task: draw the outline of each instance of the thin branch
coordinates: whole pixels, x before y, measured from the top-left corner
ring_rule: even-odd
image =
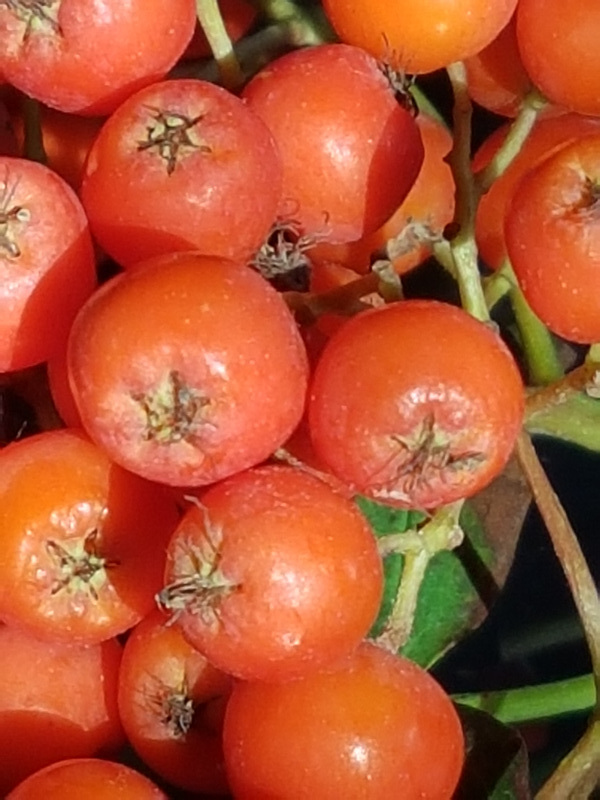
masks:
[[[560,501],[555,493],[541,464],[529,435],[523,431],[517,441],[517,454],[563,570],[572,594],[584,632],[591,658],[596,698],[596,709],[587,731],[570,753],[563,760],[537,796],[537,800],[553,800],[557,798],[587,798],[600,778],[600,722],[597,718],[600,681],[600,597],[575,533]]]
[[[535,721],[552,719],[557,716],[578,713],[589,713],[594,707],[596,695],[593,675],[586,674],[577,677],[549,683],[503,690],[497,690],[453,695],[453,700],[459,704],[482,710],[490,714],[503,723],[513,725]]]
[[[235,91],[243,85],[245,78],[236,55],[230,38],[224,24],[217,0],[196,0],[197,16],[218,66],[223,85],[231,91]]]
[[[455,220],[457,232],[450,242],[451,250],[455,264],[462,305],[470,313],[481,321],[489,321],[489,313],[483,290],[478,263],[478,253],[475,238],[475,216],[479,197],[471,166],[471,150],[472,106],[467,87],[466,71],[463,62],[456,62],[446,68],[452,87],[454,96],[453,115],[454,142],[449,158],[455,182],[456,190]]]
[[[539,95],[538,91],[532,91],[524,100],[519,113],[510,127],[509,131],[502,144],[491,160],[489,164],[475,175],[475,181],[477,189],[480,194],[486,193],[494,181],[502,175],[518,154],[531,131],[540,113],[547,105],[547,101]]]
[[[600,598],[594,581],[576,535],[561,503],[554,491],[537,455],[529,434],[522,432],[517,443],[517,453],[521,465],[530,485],[535,500],[545,523],[555,551],[563,569],[581,620],[591,657],[597,692],[600,687]]]

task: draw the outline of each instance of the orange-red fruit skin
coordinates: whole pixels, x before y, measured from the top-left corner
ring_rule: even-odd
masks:
[[[141,773],[117,761],[109,761],[105,759],[82,758],[80,759],[69,759],[52,764],[31,776],[11,792],[7,800],[37,800],[42,797],[46,800],[64,800],[67,796],[79,800],[167,800],[167,795],[151,780]]]
[[[274,465],[249,470],[208,489],[202,498],[202,508],[191,507],[174,533],[169,547],[165,580],[167,586],[185,575],[199,553],[205,561],[215,560],[219,577],[233,589],[206,595],[206,615],[193,606],[175,616],[186,638],[219,668],[246,680],[285,680],[305,674],[344,658],[367,634],[377,615],[383,589],[382,566],[373,534],[367,522],[353,502],[316,477],[293,467]]]
[[[119,673],[118,703],[120,716],[129,742],[146,765],[172,785],[191,792],[227,794],[221,738],[224,708],[232,687],[233,679],[217,669],[183,638],[180,631],[159,609],[155,609],[130,632],[125,645]],[[178,706],[172,702],[177,696],[192,703],[193,716],[189,730],[177,722]]]
[[[568,3],[563,0],[519,0],[516,15],[516,31],[521,59],[526,70],[533,83],[547,99],[556,104],[582,114],[600,115],[600,59],[597,43],[600,32],[600,5],[594,0],[572,0]]]
[[[235,263],[193,252],[171,254],[148,260],[104,285],[81,310],[71,330],[67,360],[72,391],[83,425],[90,435],[118,464],[151,480],[178,486],[204,486],[267,459],[289,437],[301,418],[304,408],[308,369],[306,352],[293,317],[281,296],[258,273]],[[173,375],[185,387],[182,391],[192,420],[185,433],[170,435],[166,429],[173,409]],[[144,397],[153,396],[155,410],[168,398],[162,431],[149,432],[151,417],[144,410]]]
[[[427,672],[408,660],[380,649],[372,643],[364,643],[339,666],[296,680],[277,684],[238,682],[234,687],[225,715],[224,744],[226,764],[233,795],[240,800],[284,797],[288,800],[309,800],[313,798],[421,798],[429,800],[447,800],[452,797],[459,779],[464,759],[464,741],[459,718],[448,696]]]
[[[60,759],[98,755],[115,755],[126,742],[119,719],[117,705],[117,687],[122,648],[114,638],[98,645],[86,646],[64,643],[41,641],[18,629],[3,625],[0,629],[0,747],[2,755],[0,774],[0,791],[3,797],[21,781],[37,770]]]
[[[507,251],[522,290],[533,310],[553,332],[573,342],[592,344],[600,339],[600,296],[595,289],[600,283],[600,216],[598,206],[597,189],[600,179],[600,134],[580,138],[567,144],[528,173],[516,187],[505,221],[505,234]]]
[[[308,408],[311,435],[317,456],[343,481],[355,491],[385,503],[410,508],[433,508],[471,495],[491,481],[507,463],[521,425],[524,406],[523,381],[513,357],[497,333],[459,308],[432,300],[406,300],[367,311],[351,319],[335,333],[325,347],[313,375]]]
[[[324,0],[323,4],[325,12],[342,41],[363,48],[380,60],[389,62],[398,69],[410,74],[429,73],[472,56],[488,44],[508,22],[517,4],[517,0],[421,0],[418,4],[411,0]]]
[[[11,443],[0,451],[0,620],[50,641],[75,642],[88,645],[103,641],[126,631],[144,617],[154,605],[154,594],[160,589],[166,544],[177,522],[176,504],[159,487],[119,467],[79,429],[59,429],[44,432]],[[85,575],[83,564],[70,568],[67,554],[78,560],[84,549],[84,543],[108,564],[104,569],[94,570],[88,581],[76,578],[78,568]]]
[[[376,230],[389,218],[410,190],[421,168],[424,152],[419,130],[411,113],[398,102],[387,80],[372,57],[360,49],[342,44],[327,44],[295,51],[277,59],[261,70],[245,87],[242,96],[251,109],[261,117],[270,129],[278,146],[283,168],[283,193],[279,208],[279,216],[296,220],[305,234],[334,243],[353,241]]]
[[[103,249],[125,269],[146,258],[175,251],[198,250],[205,254],[245,261],[263,244],[275,220],[281,193],[282,172],[277,149],[265,124],[237,96],[212,83],[193,79],[180,79],[155,83],[129,97],[106,121],[89,151],[82,178],[80,194],[94,235]],[[185,131],[179,131],[185,141],[178,147],[151,143],[166,135],[165,122],[174,126],[187,124]]]
[[[44,165],[24,159],[1,156],[0,161],[0,203],[6,219],[0,241],[0,372],[15,371],[43,362],[64,347],[70,326],[78,310],[96,287],[95,259],[88,222],[79,199],[65,181]]]
[[[506,256],[504,233],[504,221],[515,187],[526,173],[559,148],[581,136],[600,132],[600,118],[573,113],[560,113],[555,115],[539,117],[518,153],[508,167],[492,184],[488,191],[480,199],[476,214],[476,239],[480,254],[486,265],[492,269],[500,268]],[[473,169],[477,172],[487,166],[507,136],[509,125],[505,124],[489,135],[478,149],[473,158]]]
[[[103,115],[111,113],[129,96],[141,88],[163,78],[181,56],[192,36],[195,25],[195,8],[193,0],[171,0],[167,3],[144,0],[104,0],[100,3],[90,0],[62,0],[58,2],[39,2],[4,3],[0,9],[0,37],[4,44],[0,56],[0,69],[7,80],[23,92],[47,105],[69,113],[89,115]]]

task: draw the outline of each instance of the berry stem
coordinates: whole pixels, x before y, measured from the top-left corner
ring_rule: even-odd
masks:
[[[475,215],[479,198],[471,167],[471,139],[472,105],[467,89],[466,71],[463,62],[455,62],[446,68],[452,87],[454,96],[453,117],[454,128],[453,146],[449,156],[449,162],[453,172],[456,186],[456,197],[455,226],[458,233],[449,241],[455,265],[462,305],[468,312],[481,321],[488,321],[490,317],[483,290],[478,264],[478,254],[475,238]]]
[[[23,95],[21,99],[24,123],[24,157],[28,159],[46,165],[48,160],[46,152],[44,147],[41,123],[41,114],[40,103],[36,100],[27,96]]]
[[[600,598],[593,578],[574,531],[559,499],[553,489],[538,457],[530,437],[526,432],[522,432],[517,442],[517,454],[522,468],[528,480],[535,500],[570,588],[584,632],[591,658],[596,699],[595,710],[587,731],[570,753],[566,756],[537,796],[537,800],[548,800],[559,797],[587,797],[600,778],[600,709],[598,703],[600,684]]]
[[[600,687],[600,600],[596,586],[574,531],[560,502],[551,485],[538,457],[530,437],[526,432],[522,432],[517,442],[517,454],[524,472],[529,481],[534,498],[546,525],[555,551],[559,559],[566,577],[579,613],[590,652],[597,688]]]
[[[498,302],[508,295],[512,287],[514,282],[508,271],[508,266],[506,262],[490,275],[483,278],[483,285],[485,298],[490,312]]]
[[[546,326],[532,310],[527,302],[512,270],[512,266],[507,260],[504,266],[505,274],[509,279],[511,284],[509,295],[511,304],[520,335],[523,354],[528,368],[528,383],[533,386],[542,386],[558,381],[564,376],[564,371],[558,357],[553,337]]]
[[[600,721],[593,718],[585,733],[536,795],[534,800],[555,800],[559,798],[590,798],[600,782]]]
[[[362,302],[362,298],[379,291],[383,280],[377,272],[371,272],[366,275],[360,276],[348,283],[320,293],[286,292],[284,296],[289,308],[293,311],[300,320],[306,323],[313,322],[325,313],[336,313],[343,316],[351,316],[370,307],[367,303]]]
[[[515,689],[490,691],[453,695],[453,700],[457,703],[487,712],[501,722],[511,725],[548,719],[561,715],[589,712],[593,709],[595,702],[595,689],[594,678],[592,673],[542,685],[520,687]]]
[[[290,50],[337,40],[320,6],[299,7],[288,1],[281,3],[277,0],[273,3],[268,2],[253,2],[260,12],[264,24],[255,32],[245,36],[235,44],[235,55],[247,80],[264,66]],[[196,78],[219,84],[224,83],[216,60],[204,59],[198,62],[190,61],[180,62],[170,73],[171,78]]]
[[[393,607],[383,630],[376,640],[377,644],[394,653],[398,652],[408,641],[413,627],[419,593],[430,561],[438,553],[444,550],[451,550],[459,546],[463,539],[463,532],[459,523],[459,519],[463,501],[458,501],[439,509],[431,519],[417,531],[413,530],[381,537],[378,541],[381,554],[401,553],[404,559],[400,584]]]
[[[231,40],[226,30],[217,0],[196,0],[197,17],[209,43],[220,73],[223,86],[233,92],[243,85],[245,78],[233,48]]]
[[[600,451],[600,427],[598,423],[600,416],[600,355],[593,345],[584,363],[572,370],[559,381],[531,392],[527,398],[525,418],[525,426],[530,433],[548,435],[577,444],[591,450]]]
[[[485,194],[496,179],[502,175],[520,151],[523,144],[529,135],[540,113],[547,105],[547,101],[536,91],[532,91],[525,98],[518,115],[514,120],[504,141],[487,166],[475,174],[476,187],[479,194]]]

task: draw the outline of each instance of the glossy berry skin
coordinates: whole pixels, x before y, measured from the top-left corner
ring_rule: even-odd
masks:
[[[0,793],[4,799],[21,782],[37,771],[63,759],[94,756],[100,753],[116,755],[125,745],[126,739],[119,719],[117,693],[122,647],[114,637],[96,646],[43,641],[13,626],[1,625],[0,630],[0,743],[2,750],[2,769],[0,773]],[[39,792],[36,797],[47,798],[46,792]],[[16,794],[22,800],[25,794]]]
[[[390,85],[374,58],[358,48],[342,44],[328,44],[297,50],[275,60],[257,74],[245,88],[242,95],[248,105],[269,127],[278,146],[283,168],[283,197],[279,207],[280,216],[296,220],[304,233],[326,241],[339,243],[355,240],[376,230],[392,215],[412,187],[423,162],[424,150],[419,130],[411,113],[398,102]]]
[[[280,465],[267,465],[240,473],[206,490],[199,504],[190,507],[172,537],[168,548],[164,590],[159,596],[162,605],[172,612],[185,637],[216,667],[246,680],[286,680],[308,674],[343,659],[367,634],[378,613],[383,587],[382,567],[376,541],[368,523],[354,503],[320,479],[298,468]]]
[[[78,310],[97,286],[94,252],[88,221],[78,197],[62,178],[46,166],[27,159],[0,155],[0,372],[17,371],[45,361],[64,349],[70,326]]]
[[[156,607],[128,635],[119,672],[118,703],[120,716],[128,741],[145,764],[171,785],[192,792],[227,794],[221,741],[224,710],[233,679],[215,668],[184,639],[178,627],[169,623]]]
[[[480,255],[487,266],[492,269],[500,268],[506,256],[504,236],[504,221],[516,187],[526,173],[554,152],[571,141],[587,135],[600,133],[600,118],[571,113],[555,113],[538,118],[520,150],[508,167],[492,184],[489,190],[480,200],[476,214],[476,239]],[[505,140],[510,127],[506,123],[489,135],[478,149],[473,158],[473,168],[476,172],[486,167]]]
[[[178,520],[176,504],[155,485],[115,465],[80,429],[48,430],[10,443],[0,451],[0,620],[8,625],[19,627],[44,640],[92,645],[123,633],[141,620],[153,606],[154,594],[160,589],[165,549]]]
[[[324,0],[323,5],[326,14],[342,41],[361,47],[379,59],[390,62],[397,68],[411,74],[432,72],[475,54],[488,44],[508,22],[517,4],[517,0],[421,0],[417,3],[410,0]]]
[[[281,193],[281,166],[273,138],[262,120],[236,96],[215,84],[199,80],[181,79],[155,83],[129,97],[106,121],[90,149],[83,173],[80,193],[93,234],[104,251],[125,268],[149,257],[178,251],[198,250],[207,255],[247,261],[264,242],[274,222]]]
[[[600,115],[600,55],[597,44],[600,33],[600,5],[594,0],[571,0],[567,3],[562,0],[519,0],[516,15],[516,34],[521,58],[524,66],[533,83],[548,100],[563,107],[582,114]]]
[[[0,6],[0,38],[3,44],[0,53],[0,69],[6,80],[23,92],[47,105],[69,113],[92,115],[108,115],[135,91],[164,77],[181,56],[192,37],[195,25],[195,8],[193,0],[170,0],[169,4],[156,0],[40,0],[12,0]]]
[[[304,409],[308,367],[305,349],[295,322],[283,298],[258,273],[236,263],[191,252],[157,257],[113,278],[91,297],[77,316],[70,335],[67,360],[71,388],[84,428],[115,462],[148,479],[177,486],[203,486],[263,461],[284,443],[299,422]]]
[[[471,99],[483,107],[499,115],[510,117],[515,117],[520,109],[526,94],[534,88],[521,60],[516,35],[516,13],[494,40],[476,54],[465,60],[468,90]]]
[[[298,680],[275,684],[240,682],[235,685],[226,712],[224,730],[224,752],[229,781],[235,798],[241,800],[284,797],[288,800],[309,800],[313,798],[351,798],[357,800],[396,798],[427,800],[450,800],[458,782],[464,758],[463,736],[458,716],[448,696],[429,674],[414,663],[385,651],[370,643],[364,643],[339,666]]]
[[[401,507],[429,509],[469,496],[491,481],[504,466],[511,453],[522,419],[524,403],[523,381],[512,355],[496,333],[458,307],[430,300],[413,300],[397,302],[361,313],[339,329],[326,346],[314,372],[309,404],[309,426],[316,453],[335,475],[354,490],[376,500]]]
[[[387,221],[376,231],[356,241],[337,245],[319,241],[310,251],[312,266],[339,264],[361,273],[369,273],[373,259],[384,253],[388,242],[410,230],[427,229],[429,235],[425,240],[415,237],[414,244],[410,243],[410,237],[406,236],[398,254],[390,253],[395,271],[402,275],[424,261],[431,254],[434,240],[441,235],[446,225],[451,222],[454,212],[456,188],[452,172],[447,162],[447,157],[452,145],[451,133],[443,122],[421,111],[416,118],[424,148],[424,159],[418,176],[407,196]],[[313,287],[311,281],[311,290],[320,291],[333,286]]]
[[[10,793],[8,800],[32,800],[43,797],[47,800],[62,800],[67,797],[76,797],[80,800],[167,800],[167,795],[149,778],[137,771],[119,762],[98,758],[74,758],[57,762],[30,776]]]
[[[600,218],[598,214],[600,171],[600,133],[579,138],[567,144],[527,173],[515,189],[505,221],[505,238],[508,254],[524,294],[533,310],[553,332],[571,341],[590,344],[600,339],[600,296],[595,290],[600,278]]]

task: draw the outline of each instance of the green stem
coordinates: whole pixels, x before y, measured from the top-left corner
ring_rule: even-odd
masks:
[[[424,113],[438,122],[448,130],[448,123],[437,107],[429,98],[416,82],[410,88],[410,93],[413,97],[420,113]]]
[[[520,462],[566,578],[583,628],[592,663],[594,690],[596,699],[594,716],[583,737],[561,763],[538,795],[539,800],[550,800],[554,798],[589,797],[590,779],[597,781],[600,776],[600,724],[596,718],[599,710],[600,686],[600,599],[596,585],[576,536],[563,507],[554,491],[542,466],[529,436],[526,432],[522,432],[517,443],[517,454]]]
[[[434,241],[432,244],[432,251],[434,256],[437,261],[453,278],[457,279],[456,266],[450,244],[446,239],[443,238],[439,241]]]
[[[459,501],[440,508],[431,519],[417,531],[411,530],[382,537],[378,541],[381,553],[388,555],[392,552],[402,553],[404,559],[400,584],[392,610],[383,630],[376,640],[379,645],[394,653],[398,652],[408,640],[412,631],[420,590],[430,561],[439,552],[456,548],[463,541],[463,533],[459,521],[463,501]]]
[[[523,144],[529,135],[542,109],[546,106],[547,102],[537,91],[533,91],[525,98],[520,111],[510,127],[509,131],[502,144],[487,166],[478,172],[475,177],[476,186],[480,194],[487,192],[494,181],[503,174],[520,151]]]
[[[589,674],[542,685],[521,687],[516,689],[454,695],[452,699],[457,703],[487,712],[505,724],[517,724],[552,718],[561,715],[589,712],[594,708],[596,695],[593,674]]]
[[[245,36],[235,44],[234,51],[244,74],[248,80],[267,64],[291,50],[323,43],[329,41],[327,29],[321,27],[319,18],[304,13],[297,16],[264,26],[252,34]],[[203,59],[198,62],[192,61],[181,61],[168,75],[172,78],[192,78],[204,80],[222,85],[223,81],[216,61]]]
[[[526,402],[525,425],[530,433],[550,436],[574,443],[590,450],[600,451],[600,427],[598,423],[600,418],[600,361],[593,360],[598,355],[592,347],[584,363],[572,369],[560,381],[539,388],[529,393]]]
[[[243,85],[245,78],[238,61],[230,38],[226,30],[217,0],[196,0],[197,16],[208,41],[220,73],[223,86],[231,91],[235,91]]]
[[[377,638],[377,644],[396,654],[407,641],[412,630],[420,589],[424,579],[431,556],[423,547],[422,549],[408,552],[404,555],[401,580],[391,613],[382,632]]]
[[[506,275],[512,278],[509,296],[521,338],[522,347],[528,369],[529,384],[535,386],[547,385],[560,380],[564,377],[564,372],[557,353],[554,340],[548,329],[531,308],[527,302],[513,272],[510,264],[507,260],[503,267]]]
[[[24,95],[22,98],[24,121],[24,157],[30,160],[45,164],[47,163],[47,155],[44,147],[41,120],[41,111],[39,101]]]
[[[254,5],[264,18],[272,22],[279,22],[290,18],[301,12],[295,0],[252,0],[252,5]]]
[[[484,294],[488,308],[491,311],[498,302],[508,295],[513,286],[513,282],[503,268],[499,268],[490,275],[483,279],[483,284]]]
[[[466,71],[463,62],[457,62],[446,67],[452,87],[454,96],[453,116],[454,142],[449,158],[456,185],[456,204],[455,219],[457,232],[450,243],[455,265],[462,305],[470,313],[481,321],[489,321],[489,314],[483,290],[478,264],[478,254],[475,238],[475,215],[479,198],[471,167],[471,137],[472,105],[467,89]]]
[[[253,0],[253,4],[258,9],[263,20],[269,25],[293,25],[297,32],[293,39],[294,47],[340,41],[320,4],[304,4],[295,0]]]

